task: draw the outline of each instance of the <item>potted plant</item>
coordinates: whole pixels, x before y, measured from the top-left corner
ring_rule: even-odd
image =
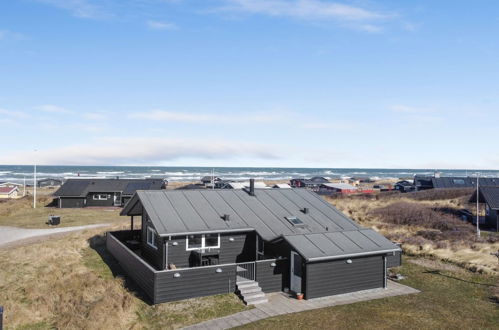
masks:
[[[296,297],[298,300],[303,300],[304,295],[302,294],[304,293],[298,293],[297,292]]]

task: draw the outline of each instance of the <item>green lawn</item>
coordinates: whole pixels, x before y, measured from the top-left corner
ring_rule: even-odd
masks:
[[[411,263],[407,258],[404,265],[396,271],[408,277],[400,283],[422,290],[419,294],[389,298],[292,314],[271,318],[250,324],[241,328],[256,329],[289,329],[293,328],[316,329],[328,328],[333,329],[499,329],[499,305],[491,299],[493,290],[498,284],[498,277],[476,274],[436,262],[425,267]]]

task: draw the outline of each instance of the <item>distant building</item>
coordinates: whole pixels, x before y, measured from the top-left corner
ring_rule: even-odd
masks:
[[[117,206],[123,206],[137,190],[159,190],[165,188],[165,182],[160,179],[68,179],[54,194],[58,199],[57,204],[59,208],[78,208],[92,206],[102,206],[106,207]]]
[[[418,176],[414,176],[414,186],[417,191],[431,189],[442,189],[465,188],[471,188],[476,187],[477,183],[476,177],[446,177]],[[499,186],[499,178],[489,178],[481,177],[479,180],[479,186]]]
[[[214,185],[217,186],[217,182],[219,184],[223,181],[222,179],[218,177],[209,176],[205,176],[201,178],[201,182],[205,187],[210,188]]]
[[[406,192],[410,192],[415,190],[415,186],[410,182],[406,180],[400,180],[402,181],[398,181],[394,186],[394,190],[396,190],[404,193]]]
[[[18,187],[18,188],[23,186],[22,184],[10,182],[0,182],[0,187],[7,187],[9,188]]]
[[[50,187],[61,186],[63,182],[62,183],[62,179],[54,178],[45,178],[37,181],[37,186],[40,187]]]
[[[290,182],[291,187],[298,188],[318,188],[321,184],[330,182],[329,180],[323,177],[320,177],[316,176],[318,177],[313,177],[309,179],[303,178],[291,179]]]
[[[497,231],[499,231],[499,187],[484,186],[479,188],[479,203],[485,204],[485,217],[483,223],[485,227],[493,228]],[[470,198],[469,203],[476,203],[477,199],[477,194],[476,189]],[[476,217],[471,217],[474,222],[476,225]],[[481,220],[479,224],[482,224]]]
[[[350,194],[359,192],[359,190],[357,187],[344,183],[324,183],[319,186],[319,190],[318,193],[321,194],[327,195],[328,194]]]
[[[17,187],[0,187],[0,199],[8,199],[21,197],[19,195],[19,188]]]

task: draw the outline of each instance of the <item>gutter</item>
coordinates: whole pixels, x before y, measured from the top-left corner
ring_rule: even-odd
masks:
[[[169,233],[159,234],[160,237],[179,236],[189,235],[204,234],[211,234],[213,233],[218,234],[227,233],[244,232],[255,231],[255,229],[253,228],[241,228],[237,229],[231,229],[215,230],[195,231],[184,232],[174,233]]]
[[[326,256],[322,257],[306,258],[307,262],[313,262],[330,260],[334,260],[347,258],[358,257],[374,255],[380,254],[384,254],[397,252],[401,252],[403,251],[399,248],[395,249],[393,249],[376,251],[364,252],[348,254],[336,256]]]

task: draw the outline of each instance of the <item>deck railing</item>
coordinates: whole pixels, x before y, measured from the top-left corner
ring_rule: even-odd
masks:
[[[247,262],[245,263],[237,263],[237,268],[236,273],[239,278],[243,278],[249,280],[255,280],[255,262]]]

